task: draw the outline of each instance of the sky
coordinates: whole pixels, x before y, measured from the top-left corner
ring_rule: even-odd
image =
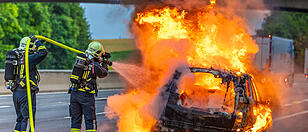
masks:
[[[85,16],[90,26],[90,32],[93,40],[94,39],[113,39],[126,38],[130,38],[129,32],[127,26],[130,20],[130,15],[134,9],[133,6],[125,7],[121,5],[107,4],[93,4],[83,3],[80,5],[84,8],[85,12]]]
[[[90,25],[90,32],[93,40],[94,39],[111,39],[128,38],[132,38],[130,34],[129,33],[128,28],[127,26],[130,20],[130,16],[134,8],[133,6],[123,7],[125,6],[114,4],[95,4],[83,3],[80,5],[84,8],[85,12],[85,16],[87,20]],[[249,27],[251,30],[247,32],[252,35],[255,35],[255,30],[261,28],[262,23],[265,16],[265,13],[269,14],[269,11],[253,10],[246,10],[241,13],[243,17],[245,17]]]

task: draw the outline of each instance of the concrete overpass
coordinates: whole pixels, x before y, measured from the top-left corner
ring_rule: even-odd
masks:
[[[267,9],[277,10],[286,11],[291,11],[308,12],[308,0],[264,0],[265,5]],[[7,2],[69,2],[88,3],[96,3],[115,4],[133,4],[139,1],[143,1],[141,0],[0,0],[0,3]],[[152,0],[155,1],[160,1],[158,0]],[[219,4],[219,0],[218,0],[218,2]]]
[[[265,6],[269,8],[274,10],[291,11],[308,12],[308,0],[264,0]]]

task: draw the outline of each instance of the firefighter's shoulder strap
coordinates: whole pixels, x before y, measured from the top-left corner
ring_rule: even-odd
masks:
[[[18,57],[17,73],[17,79],[20,79],[24,77],[25,73],[24,69],[25,65],[23,64],[25,64],[24,60],[25,62],[24,55],[25,55],[24,52],[19,52]]]

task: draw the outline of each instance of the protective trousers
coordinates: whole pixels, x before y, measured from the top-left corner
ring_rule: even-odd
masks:
[[[13,92],[13,100],[15,108],[15,109],[17,116],[15,128],[14,132],[26,132],[27,127],[27,123],[29,118],[28,103],[28,99],[26,90],[19,91],[17,90]],[[36,102],[36,94],[35,92],[31,92],[32,107],[33,111],[33,119],[35,123]]]
[[[84,92],[80,91],[72,91],[70,98],[70,105],[69,107],[71,119],[71,132],[80,132],[82,121],[82,115],[84,115],[85,124],[86,128],[86,132],[96,132],[96,122],[95,103],[95,99],[94,94]]]

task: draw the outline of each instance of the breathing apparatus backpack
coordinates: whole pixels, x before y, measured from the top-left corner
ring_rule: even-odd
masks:
[[[83,86],[85,86],[85,81],[84,72],[89,70],[89,65],[91,62],[85,54],[81,53],[79,54],[78,54],[75,62],[74,67],[72,71],[71,78],[70,76],[71,85],[69,91],[69,93],[73,90],[77,88],[79,88]]]
[[[4,78],[6,82],[6,85],[7,89],[11,89],[14,85],[15,81],[19,78],[17,78],[18,70],[18,65],[20,65],[23,57],[24,51],[16,49],[15,49],[8,51],[6,54],[5,69],[5,73]]]

